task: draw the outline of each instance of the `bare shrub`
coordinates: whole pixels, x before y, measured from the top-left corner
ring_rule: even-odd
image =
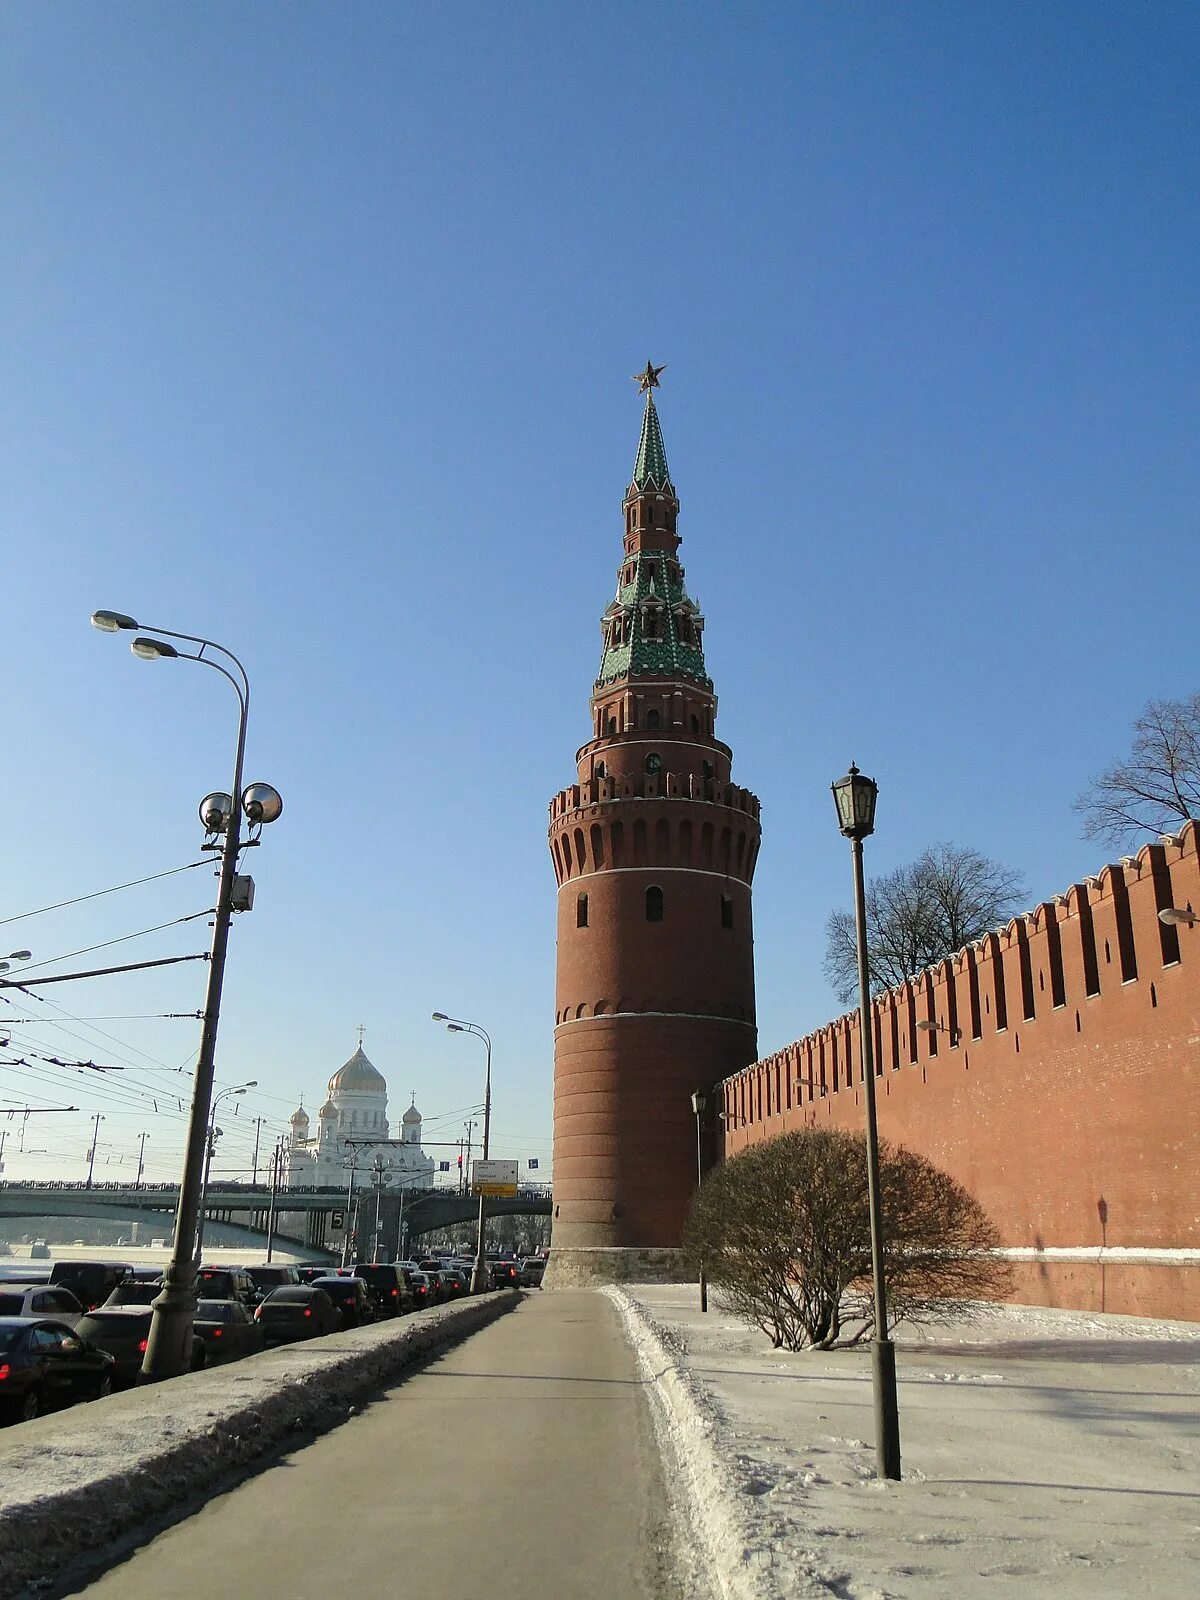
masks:
[[[776,1346],[792,1350],[853,1345],[872,1335],[874,1325],[865,1136],[824,1129],[804,1129],[746,1149],[713,1170],[698,1191],[686,1227],[684,1249],[691,1266],[705,1266],[710,1282],[733,1313],[762,1329]],[[889,1329],[902,1321],[932,1322],[968,1314],[974,1300],[1003,1297],[1011,1284],[1011,1269],[996,1252],[998,1233],[977,1201],[954,1179],[914,1152],[880,1141],[880,1179],[884,1229],[884,1269]]]

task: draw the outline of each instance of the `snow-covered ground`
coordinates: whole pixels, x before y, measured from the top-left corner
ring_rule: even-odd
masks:
[[[638,1286],[612,1292],[661,1400],[666,1430],[690,1480],[692,1506],[711,1550],[719,1594],[739,1597],[834,1596],[857,1600],[1196,1600],[1200,1587],[1200,1326],[1021,1307],[987,1307],[976,1321],[896,1332],[904,1480],[897,1485],[876,1479],[869,1351],[787,1354],[723,1310],[714,1297],[708,1316],[700,1314],[696,1286]]]

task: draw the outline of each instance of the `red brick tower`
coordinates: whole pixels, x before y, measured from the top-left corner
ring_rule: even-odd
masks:
[[[549,840],[558,887],[554,1126],[554,1215],[549,1283],[678,1275],[677,1249],[696,1178],[696,1125],[690,1097],[757,1057],[750,885],[760,842],[759,801],[731,782],[731,749],[714,736],[716,699],[702,653],[703,615],[685,591],[676,527],[679,505],[670,477],[652,389],[658,374],[650,367],[641,379],[647,400],[632,482],[624,500],[624,554],[613,599],[601,617],[602,657],[592,696],[592,737],[577,753],[578,781],[551,802]]]

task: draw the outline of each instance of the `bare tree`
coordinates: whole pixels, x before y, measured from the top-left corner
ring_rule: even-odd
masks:
[[[868,881],[865,895],[870,981],[873,994],[890,987],[957,950],[999,924],[1020,909],[1026,892],[1019,874],[971,848],[941,842],[927,848],[915,861]],[[835,909],[827,919],[824,969],[841,1003],[856,1001],[858,991],[855,923],[851,912]]]
[[[1184,821],[1200,817],[1200,694],[1181,700],[1150,701],[1134,722],[1134,739],[1129,755],[1098,774],[1075,802],[1075,809],[1083,818],[1083,834],[1117,847],[1136,842],[1141,835],[1175,831]]]
[[[872,1333],[871,1248],[864,1136],[828,1129],[803,1129],[742,1151],[711,1172],[698,1191],[688,1221],[683,1248],[692,1265],[704,1264],[710,1282],[731,1312],[762,1328],[776,1346],[795,1350],[857,1344]],[[961,1185],[915,1152],[880,1142],[880,1173],[884,1226],[883,1266],[890,1327],[903,1320],[929,1322],[970,1314],[978,1300],[1003,1296],[1011,1286],[1011,1268],[997,1253],[999,1235],[981,1207]]]

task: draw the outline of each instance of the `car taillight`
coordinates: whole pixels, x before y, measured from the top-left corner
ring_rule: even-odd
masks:
[[[391,1298],[398,1298],[398,1292],[399,1292],[397,1288],[393,1288],[391,1291]]]
[[[219,1328],[212,1329],[212,1336],[217,1339],[221,1338],[223,1335],[223,1329]]]
[[[310,1308],[305,1308],[303,1314],[305,1318],[311,1317],[312,1313]]]
[[[255,1308],[254,1317],[255,1320],[262,1320],[262,1306]]]
[[[148,1338],[144,1338],[139,1341],[138,1352],[143,1354],[147,1351],[148,1345]]]
[[[4,1381],[9,1378],[11,1369],[9,1363],[0,1364],[0,1381]]]

